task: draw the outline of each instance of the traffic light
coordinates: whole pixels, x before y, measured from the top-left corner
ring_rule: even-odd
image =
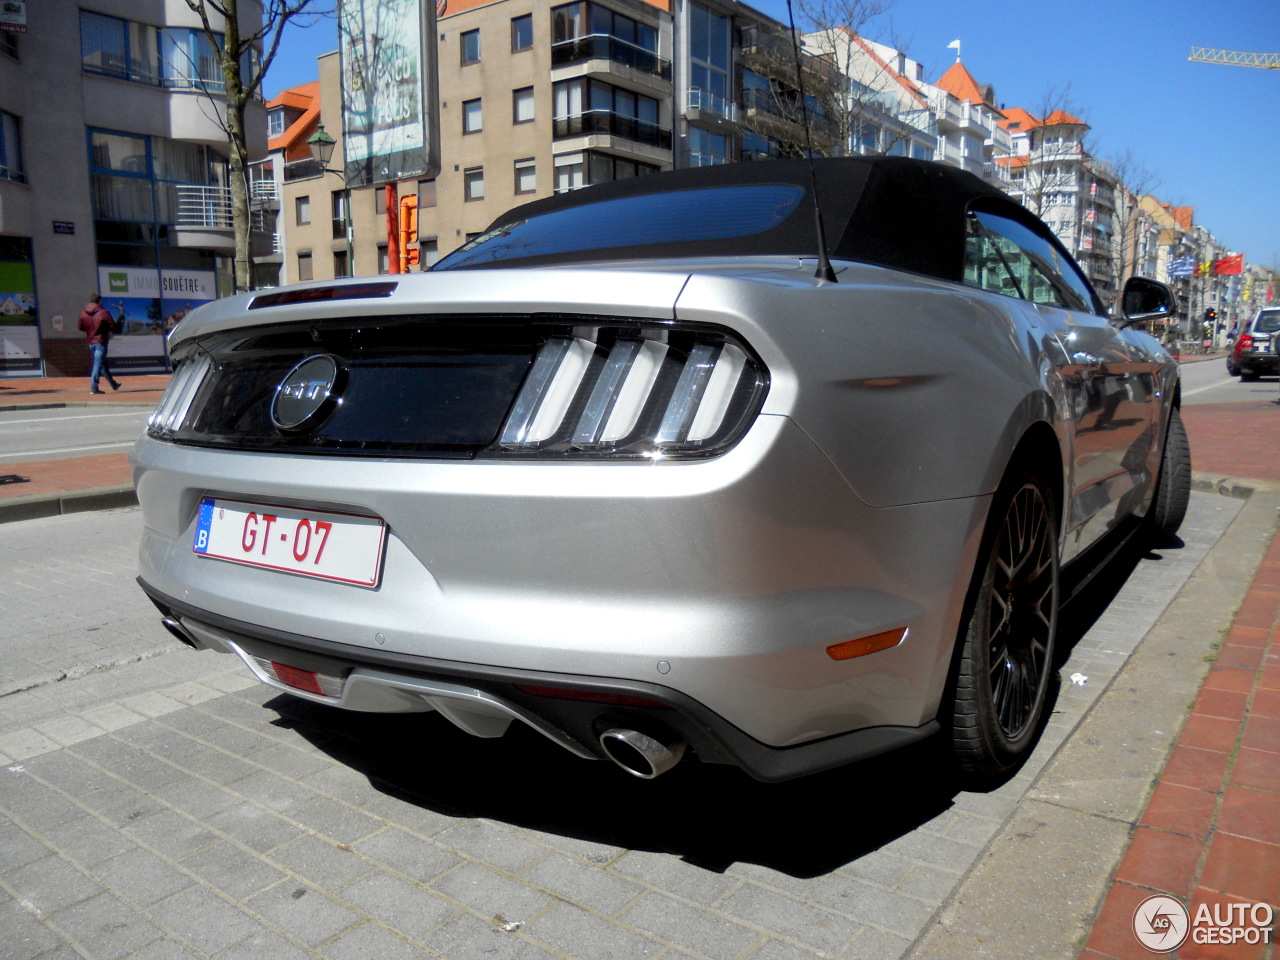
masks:
[[[400,248],[401,272],[408,272],[407,266],[419,264],[420,251],[418,245],[418,196],[412,194],[400,197],[399,206]]]

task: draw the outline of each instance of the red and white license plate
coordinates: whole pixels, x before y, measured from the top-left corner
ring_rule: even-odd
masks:
[[[386,529],[384,520],[374,516],[320,511],[206,497],[201,500],[192,549],[197,555],[299,574],[310,577],[365,586],[377,586],[380,575]]]

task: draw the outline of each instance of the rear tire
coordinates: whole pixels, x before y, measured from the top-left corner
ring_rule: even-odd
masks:
[[[1148,534],[1152,543],[1159,545],[1167,542],[1175,536],[1185,516],[1191,489],[1191,459],[1188,441],[1178,408],[1172,408],[1164,446],[1159,478],[1152,503],[1147,515]]]
[[[954,753],[964,773],[985,778],[995,778],[1018,766],[1030,752],[1037,739],[1052,672],[1059,597],[1058,528],[1053,498],[1043,478],[1025,471],[1011,475],[997,493],[983,541],[957,663],[951,728]]]

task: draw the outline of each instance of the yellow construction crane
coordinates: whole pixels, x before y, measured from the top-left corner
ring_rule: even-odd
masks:
[[[1191,54],[1188,59],[1195,62],[1203,62],[1271,69],[1280,69],[1280,53],[1249,53],[1214,49],[1203,47],[1191,47]]]

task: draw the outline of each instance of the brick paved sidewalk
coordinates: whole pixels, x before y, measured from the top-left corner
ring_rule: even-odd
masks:
[[[1224,904],[1267,904],[1280,912],[1280,646],[1275,643],[1280,622],[1280,535],[1273,540],[1165,766],[1088,939],[1081,960],[1151,958],[1132,932],[1136,908],[1149,896],[1168,893],[1188,906],[1193,919],[1203,903],[1225,915]],[[1181,960],[1221,958],[1260,960],[1280,956],[1275,944],[1198,944],[1190,937],[1174,955]]]
[[[1280,918],[1280,643],[1280,535],[1275,536],[1168,760],[1099,913],[1081,958],[1152,958],[1135,937],[1132,926],[1135,909],[1148,895],[1169,893],[1189,905],[1193,918],[1201,903],[1268,903]],[[1187,406],[1183,410],[1198,478],[1229,477],[1280,482],[1280,408],[1271,400]],[[1172,957],[1268,960],[1280,957],[1276,945],[1197,945],[1189,939]]]

